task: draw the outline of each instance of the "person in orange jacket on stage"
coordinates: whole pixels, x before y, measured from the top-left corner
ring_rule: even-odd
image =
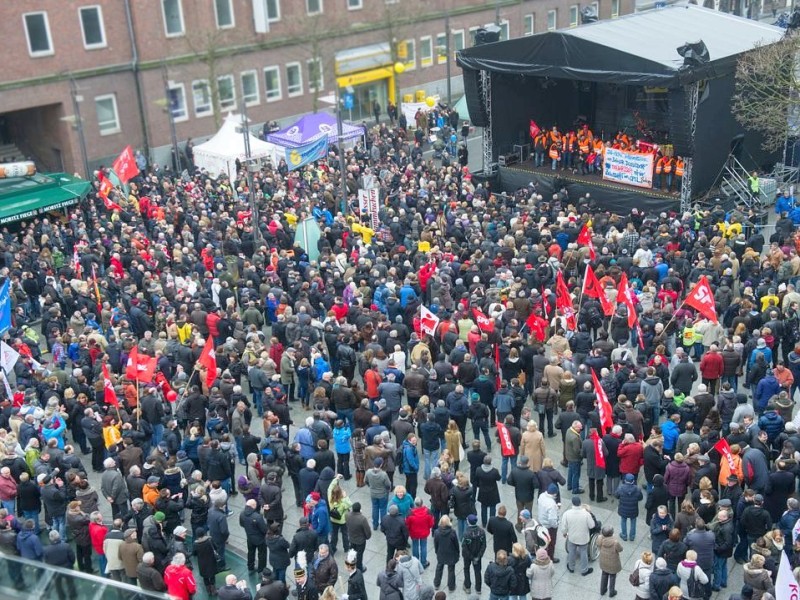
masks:
[[[540,131],[534,139],[534,167],[543,167],[545,158],[548,148],[548,135],[546,132]]]
[[[672,157],[663,157],[666,159],[663,166],[663,171],[666,181],[666,190],[671,193],[672,190],[673,175],[675,164],[675,159]]]
[[[561,161],[561,144],[555,142],[550,144],[549,151],[548,155],[551,161],[551,170],[556,171]]]
[[[682,185],[682,179],[684,175],[685,169],[685,162],[682,157],[678,156],[675,162],[674,176],[675,186],[675,191],[680,193]]]

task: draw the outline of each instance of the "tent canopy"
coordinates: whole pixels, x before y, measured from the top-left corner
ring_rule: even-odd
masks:
[[[335,116],[325,112],[320,112],[303,116],[294,124],[267,136],[268,141],[286,148],[295,148],[303,145],[316,138],[321,134],[328,134],[329,144],[336,144],[338,135],[337,121]],[[362,137],[365,133],[363,127],[354,125],[343,121],[342,126],[343,139],[347,141]]]
[[[210,139],[194,148],[194,160],[197,168],[203,169],[216,176],[221,173],[227,173],[229,177],[236,173],[235,160],[245,161],[246,155],[242,130],[244,118],[241,114],[228,114],[218,132]],[[261,140],[248,133],[252,159],[263,159],[270,158],[276,166],[283,155],[283,149]]]
[[[90,183],[77,177],[63,173],[38,174],[28,177],[0,179],[0,224],[6,224],[21,220],[28,219],[47,212],[64,208],[76,204],[87,195],[91,187]]]
[[[599,21],[572,29],[548,32],[531,36],[469,48],[458,52],[458,62],[464,69],[485,70],[496,73],[533,76],[634,85],[656,85],[670,87],[731,73],[735,68],[738,55],[753,49],[758,43],[775,43],[786,33],[780,28],[694,5],[673,5],[666,8],[628,15],[617,19]],[[676,50],[688,42],[703,41],[709,52],[710,60],[707,64],[683,69],[683,59]]]

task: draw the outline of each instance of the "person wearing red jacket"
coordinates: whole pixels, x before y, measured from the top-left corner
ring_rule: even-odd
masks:
[[[432,513],[423,503],[422,498],[417,498],[413,507],[406,518],[406,524],[412,544],[412,554],[422,563],[423,567],[428,567],[427,554],[428,538],[430,537],[432,529],[435,523]]]
[[[90,516],[89,532],[91,544],[95,552],[98,556],[99,568],[100,575],[105,577],[107,561],[104,551],[104,542],[108,529],[103,523],[103,519],[102,515],[99,511],[95,511]]]
[[[179,552],[172,558],[171,564],[167,566],[164,572],[164,581],[167,587],[167,593],[173,598],[180,600],[191,600],[197,589],[196,583],[191,570],[185,566],[186,558],[183,553]]]
[[[708,392],[713,395],[717,394],[719,390],[719,383],[724,371],[724,361],[717,345],[713,343],[703,355],[699,367],[703,382],[707,387]]]
[[[209,312],[206,318],[206,325],[209,331],[209,335],[214,341],[215,346],[221,346],[225,341],[220,338],[219,325],[221,318],[218,310],[214,310]]]
[[[638,477],[639,470],[643,465],[643,452],[644,448],[642,443],[635,440],[632,434],[627,434],[617,450],[617,454],[620,466],[619,468],[621,477],[627,474],[631,474],[635,477]]]

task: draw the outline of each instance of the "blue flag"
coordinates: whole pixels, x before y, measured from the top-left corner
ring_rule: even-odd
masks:
[[[10,289],[9,279],[6,280],[0,289],[0,335],[4,335],[11,327],[11,312]]]
[[[285,159],[288,166],[289,170],[294,170],[302,167],[310,163],[325,157],[328,149],[328,136],[323,133],[319,138],[299,147],[285,150]]]

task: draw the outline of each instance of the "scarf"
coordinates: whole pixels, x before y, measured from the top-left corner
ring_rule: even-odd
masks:
[[[606,469],[606,459],[601,439],[599,435],[596,431],[593,431],[589,438],[592,440],[594,446],[595,456],[595,466],[598,468]]]

